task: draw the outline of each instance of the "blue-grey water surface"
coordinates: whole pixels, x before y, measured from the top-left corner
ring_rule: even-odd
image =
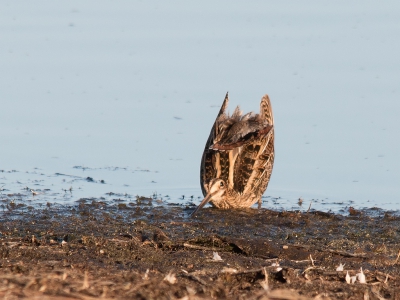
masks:
[[[265,200],[265,207],[292,209],[297,207],[298,198],[304,198],[304,210],[312,200],[314,208],[337,211],[351,205],[355,207],[377,207],[398,210],[400,202],[400,118],[400,4],[395,1],[301,1],[204,1],[198,2],[164,1],[4,1],[0,13],[0,79],[1,83],[0,132],[0,195],[20,193],[30,199],[29,188],[40,191],[30,201],[70,203],[82,197],[102,197],[112,192],[120,196],[156,195],[166,201],[177,201],[184,196],[198,203],[201,192],[199,184],[199,163],[206,139],[226,92],[230,93],[230,111],[239,103],[245,112],[258,109],[261,97],[268,92],[274,109],[276,141],[276,162]]]

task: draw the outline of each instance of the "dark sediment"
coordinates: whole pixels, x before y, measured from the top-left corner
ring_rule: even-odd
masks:
[[[50,205],[45,209],[31,209],[27,211],[8,205],[0,217],[0,297],[54,299],[94,299],[100,297],[107,299],[290,299],[400,299],[400,260],[397,260],[400,247],[400,218],[381,211],[354,211],[348,216],[319,212],[279,212],[262,209],[233,210],[227,211],[204,208],[193,220],[188,217],[194,207],[180,206],[152,206],[151,199],[135,202],[110,205],[91,199],[76,206],[55,208]],[[361,267],[366,277],[366,283],[348,284],[345,278],[348,270],[349,276],[356,276]],[[344,264],[344,271],[335,271],[340,264]],[[222,260],[215,260],[213,252],[217,252]]]

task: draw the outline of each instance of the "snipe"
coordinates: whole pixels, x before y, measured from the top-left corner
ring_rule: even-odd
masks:
[[[227,93],[205,146],[201,162],[200,181],[204,199],[192,214],[192,217],[200,209],[209,202],[215,207],[224,209],[249,207],[257,202],[261,205],[261,198],[267,187],[272,171],[274,159],[274,124],[271,104],[268,95],[263,96],[260,105],[260,113],[256,114],[252,112],[242,115],[242,111],[237,107],[231,116],[225,113],[229,99]]]

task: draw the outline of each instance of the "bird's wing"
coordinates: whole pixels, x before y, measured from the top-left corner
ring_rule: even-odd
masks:
[[[256,195],[256,197],[261,197],[267,188],[272,172],[274,161],[275,154],[274,151],[274,131],[272,131],[267,144],[266,148],[260,156],[259,161],[258,171],[255,177],[254,185],[249,187]],[[256,186],[259,189],[255,189]]]
[[[271,104],[268,95],[266,95],[261,99],[260,110],[260,116],[262,120],[266,121],[269,125],[262,129],[246,144],[242,148],[235,161],[234,172],[234,189],[241,194],[255,193],[257,197],[261,197],[267,187],[272,171],[274,159],[274,141],[273,116]]]
[[[225,180],[229,177],[226,175],[229,171],[229,160],[227,152],[218,152],[210,149],[210,147],[214,142],[214,140],[218,134],[219,128],[217,123],[220,118],[224,116],[229,102],[228,93],[227,93],[224,100],[222,105],[210,132],[208,139],[205,146],[201,161],[200,172],[200,182],[203,194],[206,195],[208,190],[208,184],[212,178],[221,178]]]
[[[260,138],[254,140],[250,143],[243,146],[235,161],[234,170],[234,188],[238,193],[245,194],[258,189],[258,186],[266,180],[268,181],[272,168],[274,153],[274,144],[273,146],[274,133],[273,129],[268,132],[268,134]],[[264,189],[262,193],[266,190]]]

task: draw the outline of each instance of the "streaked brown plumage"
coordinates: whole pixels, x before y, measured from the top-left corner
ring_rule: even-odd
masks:
[[[272,171],[274,159],[274,124],[271,104],[267,94],[261,99],[260,114],[250,113],[243,115],[238,106],[230,117],[226,112],[229,99],[227,94],[206,143],[201,162],[200,179],[202,191],[205,197],[192,215],[209,202],[215,207],[224,209],[249,207],[257,202],[261,203],[261,197],[267,187]]]

